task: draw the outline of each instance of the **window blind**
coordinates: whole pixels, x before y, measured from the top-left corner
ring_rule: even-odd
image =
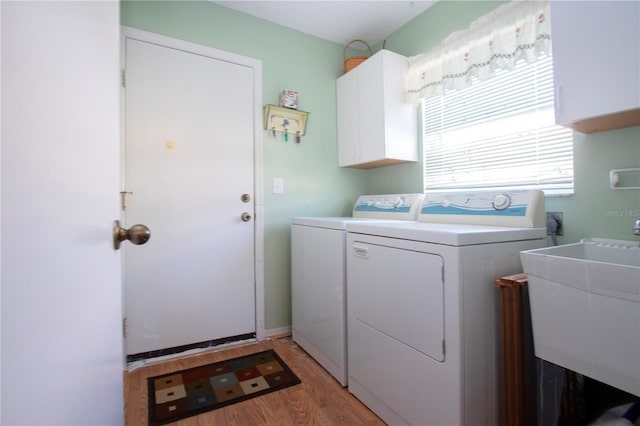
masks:
[[[497,70],[494,77],[488,80],[474,82],[470,87],[423,100],[422,108],[423,114],[424,180],[426,191],[446,191],[471,188],[512,189],[542,189],[547,194],[573,194],[573,131],[554,125],[552,57],[543,57],[532,63],[521,62],[512,70]]]

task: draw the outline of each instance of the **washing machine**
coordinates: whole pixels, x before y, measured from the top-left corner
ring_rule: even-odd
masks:
[[[476,191],[476,192],[426,194],[417,222],[377,223],[347,223],[348,389],[388,424],[400,424],[445,426],[498,424],[498,371],[497,307],[494,281],[502,276],[522,272],[519,251],[544,247],[546,243],[544,195],[539,191]]]
[[[343,386],[347,386],[346,307],[346,223],[356,223],[416,221],[424,194],[395,194],[393,195],[363,195],[358,198],[352,210],[352,217],[293,217],[291,228],[292,304],[292,339],[330,373]]]

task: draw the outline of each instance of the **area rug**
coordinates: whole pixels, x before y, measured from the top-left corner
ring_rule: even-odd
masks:
[[[149,426],[162,425],[272,392],[280,390],[300,383],[299,379],[277,354],[273,349],[262,352],[159,376],[148,378],[149,406]]]

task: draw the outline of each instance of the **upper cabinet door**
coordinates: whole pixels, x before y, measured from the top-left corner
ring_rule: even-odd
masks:
[[[340,167],[358,163],[360,161],[359,132],[359,127],[354,123],[358,123],[358,90],[357,75],[354,69],[337,80],[337,123],[338,145],[338,162]]]
[[[405,103],[405,90],[404,83],[408,66],[407,58],[387,50],[381,50],[361,64],[344,75],[337,80],[337,97],[338,163],[339,167],[369,168],[401,163],[417,161],[417,109],[412,105]]]
[[[587,133],[610,129],[640,125],[640,1],[551,1],[552,44],[554,67],[554,80],[556,100],[556,122],[582,132]]]

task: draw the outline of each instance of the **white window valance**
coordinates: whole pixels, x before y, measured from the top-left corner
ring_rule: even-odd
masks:
[[[409,57],[410,68],[407,77],[407,91],[409,100],[413,103],[417,103],[423,98],[440,95],[451,89],[461,89],[470,85],[474,76],[482,80],[490,78],[497,69],[512,69],[519,60],[524,59],[528,62],[533,62],[543,53],[549,56],[551,36],[548,1],[516,0],[499,7],[492,12],[472,22],[468,29],[453,33],[442,41],[440,45],[427,53]]]

